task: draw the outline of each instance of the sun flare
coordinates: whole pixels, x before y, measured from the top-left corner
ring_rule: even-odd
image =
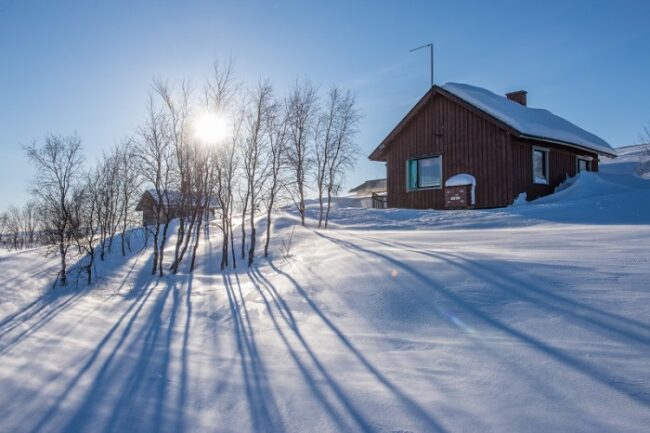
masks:
[[[195,119],[193,128],[195,138],[206,144],[215,144],[227,138],[230,134],[230,126],[227,118],[223,115],[212,112],[204,112]]]

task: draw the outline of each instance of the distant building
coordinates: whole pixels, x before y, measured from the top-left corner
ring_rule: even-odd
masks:
[[[354,194],[354,197],[359,199],[359,206],[366,208],[385,208],[387,187],[387,179],[383,178],[384,179],[376,179],[368,180],[356,187],[349,190],[349,194]]]
[[[561,182],[581,171],[598,171],[599,155],[616,157],[616,152],[607,142],[546,110],[527,107],[527,91],[511,92],[504,97],[481,88],[464,84],[450,83],[443,86],[433,86],[395,127],[371,154],[368,159],[387,163],[387,207],[433,209],[472,207],[488,208],[509,206],[523,192],[529,200],[552,193]],[[463,179],[468,185],[458,184]]]
[[[349,193],[354,194],[359,197],[370,197],[373,193],[378,194],[385,194],[387,190],[387,181],[386,177],[381,179],[368,180],[356,187],[349,190]]]
[[[135,209],[137,211],[142,212],[142,220],[143,226],[152,225],[156,223],[156,216],[158,211],[159,201],[158,195],[154,189],[149,189],[144,192]],[[176,191],[164,191],[162,194],[162,206],[165,211],[161,217],[161,224],[166,222],[164,217],[166,214],[168,220],[180,217],[182,206],[182,197],[180,192]],[[214,217],[218,209],[218,205],[214,200],[210,200],[208,207],[203,211],[204,217]]]

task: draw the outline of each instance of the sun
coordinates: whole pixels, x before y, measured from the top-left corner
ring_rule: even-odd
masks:
[[[231,130],[228,119],[224,115],[213,112],[204,112],[195,118],[193,125],[194,138],[206,144],[215,144],[229,137]]]

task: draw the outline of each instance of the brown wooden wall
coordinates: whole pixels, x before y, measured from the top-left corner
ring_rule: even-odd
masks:
[[[507,132],[465,107],[443,96],[435,95],[392,140],[387,150],[388,206],[406,208],[444,208],[444,191],[440,189],[432,189],[408,192],[406,184],[406,161],[414,157],[432,154],[442,154],[442,183],[451,176],[462,173],[469,173],[477,179],[476,196],[476,207],[494,207],[505,206],[511,203],[510,172],[507,168],[507,162],[510,157],[510,138]]]
[[[444,209],[444,182],[450,177],[460,173],[467,173],[476,177],[476,208],[502,207],[511,204],[521,192],[526,192],[528,200],[551,193],[568,176],[576,175],[576,155],[589,156],[593,158],[591,170],[597,171],[597,155],[562,146],[536,141],[519,139],[484,116],[446,96],[436,94],[430,99],[391,140],[386,150],[388,207],[427,209]],[[407,191],[406,172],[406,161],[416,157],[442,154],[442,188],[413,191]],[[532,149],[534,145],[550,149],[549,158],[550,185],[534,185],[532,171]]]
[[[563,182],[569,177],[576,175],[577,171],[577,156],[593,157],[591,163],[591,171],[598,171],[598,154],[539,141],[520,139],[512,136],[512,164],[514,199],[520,192],[525,192],[529,200],[550,194]],[[534,145],[549,149],[549,185],[535,184],[532,180],[532,153]]]

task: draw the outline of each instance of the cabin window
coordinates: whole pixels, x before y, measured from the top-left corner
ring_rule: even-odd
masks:
[[[548,184],[549,182],[548,157],[549,151],[548,149],[534,147],[533,150],[533,179],[534,183],[541,184]]]
[[[430,157],[425,157],[413,159],[407,161],[407,182],[408,190],[413,190],[431,188],[439,188],[441,185],[442,172],[441,155]]]
[[[590,160],[586,158],[582,158],[578,157],[577,160],[577,172],[579,173],[585,171],[591,171],[590,164]]]

